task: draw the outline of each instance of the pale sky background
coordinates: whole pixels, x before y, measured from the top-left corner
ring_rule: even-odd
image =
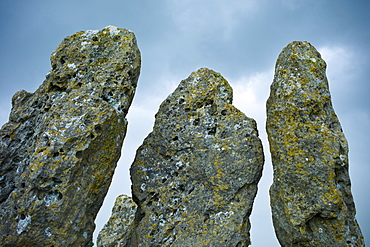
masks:
[[[24,89],[33,93],[44,79],[51,67],[49,57],[65,37],[79,31],[103,29],[107,24],[132,30],[136,35],[142,56],[142,68],[136,95],[128,115],[129,126],[122,153],[110,190],[96,220],[97,227],[94,237],[107,221],[116,197],[121,194],[130,194],[129,168],[134,158],[135,151],[153,127],[154,116],[160,104],[176,87],[180,81],[199,68],[207,67],[221,73],[229,82],[234,90],[234,105],[250,117],[256,119],[265,152],[266,160],[251,218],[252,228],[251,233],[252,247],[279,246],[273,229],[269,204],[268,190],[272,182],[272,171],[265,129],[265,104],[273,77],[274,65],[281,50],[290,42],[296,40],[308,41],[317,48],[328,65],[327,73],[334,107],[350,146],[350,174],[352,182],[352,190],[357,210],[357,218],[368,246],[370,243],[370,214],[369,210],[370,168],[370,99],[369,95],[370,51],[370,0],[155,0],[32,0],[0,0],[0,126],[6,122],[11,108],[11,97],[16,91]]]

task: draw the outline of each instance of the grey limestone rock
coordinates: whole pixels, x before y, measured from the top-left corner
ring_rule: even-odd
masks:
[[[250,224],[249,219],[259,180],[261,176],[264,160],[262,145],[258,133],[255,120],[247,117],[232,105],[232,89],[224,78],[219,73],[203,68],[193,73],[179,84],[178,88],[160,105],[152,132],[147,137],[137,151],[136,157],[130,169],[131,174],[133,199],[138,205],[131,239],[127,246],[248,246],[250,242]]]
[[[100,31],[79,32],[65,38],[51,56],[52,69],[40,87],[33,94],[23,90],[16,93],[13,97],[9,122],[4,125],[0,131],[0,241],[2,246],[86,246],[91,243],[95,217],[101,206],[109,186],[119,157],[126,130],[127,122],[125,117],[134,95],[140,71],[140,55],[134,34],[130,31],[109,26]]]
[[[348,144],[342,131],[341,126],[332,106],[328,83],[325,73],[326,69],[326,64],[317,51],[310,43],[294,41],[282,50],[278,58],[275,69],[275,75],[267,105],[267,130],[274,172],[274,177],[270,192],[273,221],[276,234],[282,246],[364,246],[363,237],[355,218],[355,207],[350,189],[351,184],[348,171]]]
[[[97,247],[112,247],[127,246],[130,237],[132,233],[134,220],[137,209],[137,205],[135,203],[132,198],[125,195],[121,195],[116,198],[114,206],[112,210],[112,214],[109,220],[102,229],[99,233],[97,240]]]

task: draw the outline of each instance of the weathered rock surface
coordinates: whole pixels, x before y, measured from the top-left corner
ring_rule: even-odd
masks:
[[[2,246],[85,246],[90,243],[95,226],[94,220],[106,194],[120,154],[127,123],[125,116],[133,98],[140,70],[140,55],[134,34],[130,31],[110,26],[100,31],[79,32],[64,39],[51,57],[52,69],[41,86],[33,93],[19,91],[13,97],[10,118],[0,131],[0,241]]]
[[[181,82],[177,88],[161,105],[156,117],[154,128],[137,151],[136,158],[130,169],[131,175],[133,199],[138,205],[131,242],[126,246],[247,246],[250,242],[249,230],[250,226],[249,218],[257,189],[257,184],[261,176],[264,159],[261,141],[259,139],[255,121],[247,117],[232,105],[232,89],[222,76],[209,69],[200,69]]]
[[[109,220],[102,229],[99,233],[97,240],[97,246],[108,247],[127,246],[130,237],[133,229],[133,224],[135,216],[137,209],[137,205],[132,199],[132,198],[125,195],[120,195],[116,200],[114,206],[112,210],[112,214]]]
[[[359,227],[355,219],[355,207],[351,193],[350,182],[348,171],[348,145],[337,117],[333,109],[327,79],[325,74],[326,64],[314,47],[309,42],[293,42],[283,49],[277,60],[274,80],[271,86],[271,93],[267,103],[267,129],[274,172],[274,179],[270,191],[273,220],[276,234],[282,246],[364,246],[363,238]]]

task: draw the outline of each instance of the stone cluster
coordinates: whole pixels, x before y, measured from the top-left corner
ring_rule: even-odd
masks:
[[[274,173],[273,183],[270,189],[271,204],[274,228],[279,241],[282,246],[364,246],[363,238],[359,227],[355,219],[355,208],[350,187],[351,183],[348,172],[348,145],[337,117],[333,109],[327,79],[325,74],[326,64],[314,47],[309,42],[292,42],[281,52],[276,63],[274,80],[271,86],[270,96],[267,101],[267,120],[266,124]]]
[[[140,72],[141,59],[135,36],[131,31],[109,26],[100,31],[79,32],[64,39],[51,57],[52,69],[40,87],[33,94],[22,90],[13,96],[9,121],[0,130],[0,246],[92,246],[92,234],[95,228],[94,220],[109,188],[126,133],[127,122],[125,118],[134,96]],[[244,114],[232,105],[233,93],[231,86],[220,74],[202,67],[179,84],[175,91],[163,101],[156,115],[153,129],[140,146],[130,170],[132,185],[132,198],[122,195],[117,198],[110,219],[98,235],[97,246],[250,246],[250,215],[264,163],[264,156],[255,121]],[[278,240],[282,246],[364,246],[363,236],[355,218],[355,209],[348,170],[348,144],[332,106],[326,73],[326,64],[311,43],[294,41],[282,50],[277,60],[274,79],[266,106],[267,114],[266,125],[274,173],[270,194],[273,222]]]
[[[126,131],[127,122],[125,117],[133,98],[140,71],[141,58],[134,34],[130,31],[110,26],[100,31],[79,32],[65,38],[51,56],[52,69],[40,87],[33,94],[23,90],[16,93],[13,97],[9,122],[4,125],[0,131],[0,241],[2,246],[86,246],[92,242],[92,234],[95,228],[94,220],[108,190],[121,150]]]

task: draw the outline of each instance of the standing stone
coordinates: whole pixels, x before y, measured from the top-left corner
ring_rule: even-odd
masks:
[[[99,233],[97,240],[97,247],[110,247],[127,246],[129,238],[132,234],[133,224],[137,208],[137,206],[131,197],[125,195],[121,195],[116,198],[114,206],[112,210],[112,214],[109,220],[102,229]]]
[[[314,47],[309,42],[291,42],[280,54],[276,64],[274,81],[271,86],[271,92],[267,104],[267,130],[274,172],[274,177],[270,192],[273,221],[276,234],[282,246],[364,246],[363,238],[359,227],[355,219],[355,207],[351,193],[350,180],[348,170],[348,145],[337,117],[333,109],[327,79],[325,74],[326,64]]]
[[[249,230],[250,226],[249,218],[257,189],[257,184],[261,176],[264,159],[262,147],[255,121],[247,117],[232,105],[232,89],[227,82],[220,74],[208,69],[200,69],[181,82],[177,88],[161,105],[157,114],[153,130],[147,137],[137,151],[136,157],[131,167],[132,192],[134,201],[138,204],[138,210],[136,214],[134,230],[129,246],[248,246],[250,242]]]
[[[4,125],[0,131],[0,241],[3,246],[86,246],[91,243],[95,217],[101,206],[111,181],[121,150],[127,123],[125,116],[133,98],[140,70],[140,55],[134,34],[130,31],[110,26],[100,31],[79,32],[64,39],[51,57],[52,69],[41,86],[33,94],[23,90],[16,93],[13,97],[9,122]]]

